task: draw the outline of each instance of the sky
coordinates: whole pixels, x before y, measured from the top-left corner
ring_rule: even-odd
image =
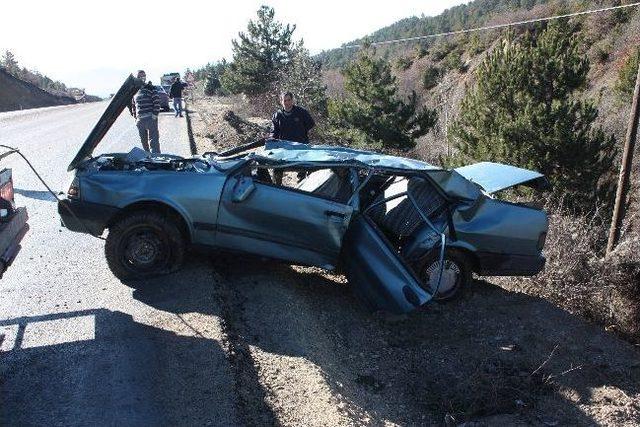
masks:
[[[148,78],[156,84],[163,73],[176,71],[181,73],[187,68],[197,68],[207,63],[225,58],[232,59],[232,39],[237,38],[238,32],[246,30],[248,20],[256,18],[256,12],[262,4],[274,7],[277,21],[296,25],[295,39],[303,38],[306,46],[312,54],[336,47],[409,16],[436,16],[449,7],[468,2],[463,0],[398,0],[391,2],[383,2],[324,0],[320,1],[262,0],[207,1],[195,0],[190,2],[157,0],[151,2],[130,0],[89,1],[61,0],[21,0],[3,2],[2,9],[3,21],[0,27],[0,54],[8,49],[13,52],[21,66],[36,70],[71,87],[85,88],[88,93],[105,96],[116,91],[127,75],[142,67],[147,73]]]

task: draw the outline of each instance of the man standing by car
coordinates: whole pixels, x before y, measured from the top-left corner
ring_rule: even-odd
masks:
[[[290,92],[283,92],[280,98],[282,108],[277,110],[273,115],[272,120],[272,129],[270,135],[271,138],[303,143],[309,143],[308,132],[315,126],[315,122],[307,110],[294,104],[294,95]]]
[[[179,77],[176,77],[170,89],[170,97],[173,98],[173,105],[175,112],[175,117],[182,116],[182,92],[184,88],[188,85],[180,81]]]
[[[136,123],[144,150],[154,153],[160,153],[158,122],[158,115],[160,111],[160,105],[159,96],[155,88],[151,82],[147,82],[133,97],[129,109],[132,116],[136,119]],[[143,70],[139,70],[136,77],[144,82],[146,81],[146,74]]]
[[[315,122],[307,110],[294,104],[294,95],[290,92],[283,92],[280,97],[282,108],[277,110],[273,115],[272,120],[272,127],[270,135],[271,139],[277,139],[308,144],[309,142],[308,132],[315,126]],[[277,185],[282,183],[283,172],[279,170],[274,170],[274,179]],[[301,179],[305,176],[299,173],[297,178]]]

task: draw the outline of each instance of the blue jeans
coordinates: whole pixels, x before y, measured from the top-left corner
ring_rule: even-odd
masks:
[[[175,111],[175,116],[177,117],[178,115],[182,116],[182,98],[173,98],[173,107]]]

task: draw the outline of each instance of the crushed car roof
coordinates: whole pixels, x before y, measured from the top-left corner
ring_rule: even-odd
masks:
[[[442,168],[417,160],[339,146],[319,145],[311,145],[281,140],[267,140],[263,152],[253,153],[253,157],[262,158],[277,163],[326,163],[330,164],[341,163],[349,164],[357,163],[367,167],[401,170],[416,170],[429,171],[442,170]]]
[[[483,162],[450,170],[435,166],[422,161],[361,150],[340,146],[318,145],[311,145],[281,140],[267,140],[263,151],[250,154],[247,158],[254,158],[277,164],[282,163],[345,165],[350,166],[355,164],[367,168],[385,169],[397,171],[418,171],[427,172],[443,187],[448,187],[447,193],[468,198],[475,198],[478,194],[476,184],[489,194],[520,185],[526,185],[538,189],[542,189],[549,185],[544,175],[537,172],[499,163]]]

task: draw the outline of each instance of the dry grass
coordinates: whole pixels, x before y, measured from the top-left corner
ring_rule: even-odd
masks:
[[[633,342],[640,343],[640,233],[629,226],[624,231],[620,244],[610,256],[605,258],[603,254],[608,234],[607,220],[596,213],[590,216],[577,216],[558,208],[547,208],[550,215],[550,225],[545,251],[547,262],[544,272],[531,279],[501,278],[496,280],[504,287],[544,298],[569,311],[583,316],[602,325],[608,330],[613,330]],[[629,218],[628,223],[633,224],[633,218]]]

